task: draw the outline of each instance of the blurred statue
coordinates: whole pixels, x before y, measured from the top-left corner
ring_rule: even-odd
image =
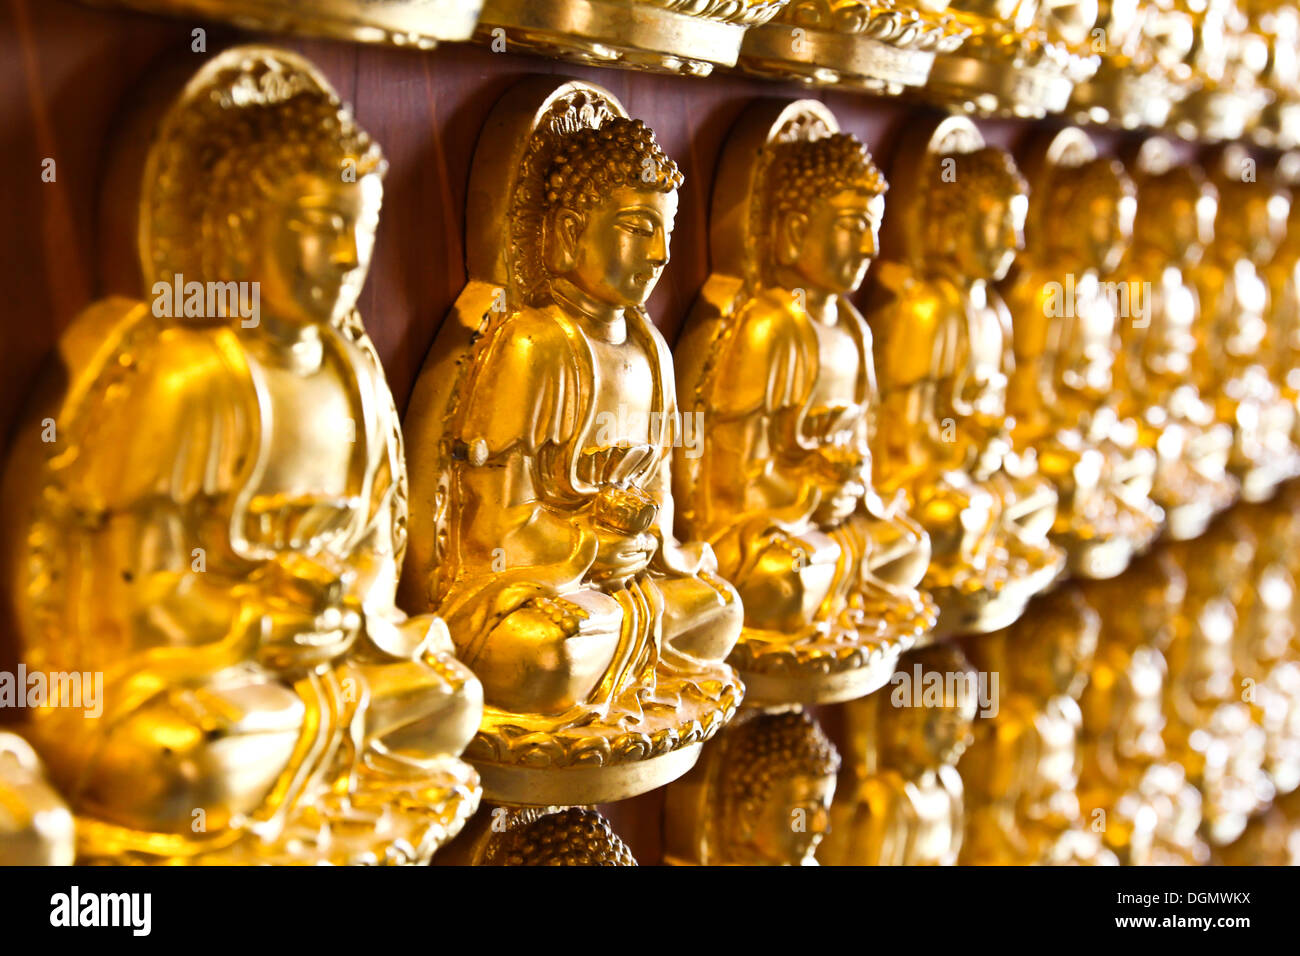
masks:
[[[904,261],[881,264],[868,319],[879,343],[881,408],[872,445],[880,490],[887,500],[902,489],[912,512],[931,537],[932,559],[923,584],[939,601],[941,632],[993,631],[1017,619],[1029,598],[1049,585],[1063,568],[1065,554],[1047,540],[1056,518],[1057,493],[1040,473],[1033,450],[1017,454],[1010,444],[1011,421],[1006,405],[1007,379],[1013,367],[1009,312],[993,286],[1006,275],[1021,247],[1027,188],[1008,153],[984,146],[973,124],[958,117],[943,121],[920,146],[920,156],[905,152],[900,159],[902,195],[894,202],[904,229]]]
[[[1113,278],[1121,288],[1139,289],[1148,302],[1144,320],[1119,323],[1122,349],[1114,374],[1119,416],[1136,420],[1139,428],[1138,444],[1156,450],[1157,466],[1151,497],[1165,511],[1167,535],[1175,540],[1186,540],[1202,534],[1212,518],[1235,500],[1239,483],[1226,471],[1233,439],[1231,426],[1217,421],[1212,406],[1199,391],[1191,370],[1197,349],[1198,299],[1186,275],[1210,238],[1214,204],[1196,170],[1177,164],[1170,143],[1153,137],[1143,142],[1131,166],[1139,189],[1133,243]]]
[[[1268,288],[1265,340],[1261,349],[1261,357],[1278,392],[1295,411],[1291,443],[1300,448],[1300,200],[1287,203],[1287,215],[1272,257],[1263,267],[1262,274]],[[1277,190],[1290,190],[1292,200],[1300,183],[1300,150],[1286,154],[1279,159],[1274,169],[1263,174],[1271,177]]]
[[[1291,496],[1283,496],[1263,504],[1238,506],[1230,515],[1236,536],[1252,538],[1255,547],[1245,586],[1236,589],[1238,627],[1233,642],[1237,682],[1256,722],[1266,733],[1266,767],[1276,793],[1287,794],[1300,786],[1300,657],[1297,653],[1295,551],[1300,535],[1300,519]]]
[[[1197,832],[1201,822],[1201,795],[1187,780],[1182,766],[1168,759],[1162,735],[1165,727],[1163,704],[1167,669],[1164,652],[1173,638],[1184,608],[1186,578],[1168,551],[1158,551],[1139,560],[1120,578],[1087,584],[1086,596],[1091,606],[1100,610],[1102,623],[1098,646],[1088,671],[1088,681],[1080,702],[1082,721],[1080,733],[1081,767],[1078,795],[1085,817],[1099,808],[1104,814],[1103,843],[1126,865],[1194,865],[1207,863],[1210,851]]]
[[[353,309],[367,273],[382,196],[382,154],[314,68],[296,55],[263,46],[231,49],[203,66],[165,116],[148,155],[140,219],[140,249],[154,304],[111,299],[91,307],[62,335],[50,388],[25,419],[6,477],[8,581],[16,597],[23,662],[31,671],[103,673],[102,715],[50,703],[36,711],[29,734],[76,815],[79,855],[90,860],[161,862],[422,862],[463,824],[478,802],[478,777],[457,756],[473,735],[482,709],[479,683],[454,657],[446,626],[435,616],[404,617],[392,603],[405,545],[406,488],[399,422],[377,355]]]
[[[1083,718],[1077,701],[1085,688],[1101,622],[1076,587],[1064,587],[1040,599],[1019,622],[1004,631],[964,642],[973,663],[981,671],[1001,674],[997,715],[976,722],[973,745],[965,752],[959,767],[967,793],[967,831],[958,862],[973,865],[1062,864],[1105,865],[1119,862],[1099,838],[1101,820],[1093,813],[1083,816],[1077,792],[1080,764],[1078,738]]]
[[[962,779],[955,766],[972,739],[971,731],[978,704],[977,675],[958,646],[943,643],[904,654],[894,681],[897,686],[845,705],[850,750],[848,770],[831,809],[831,830],[818,851],[818,859],[826,865],[952,865],[957,862],[965,828]],[[934,703],[929,700],[928,689],[933,681],[937,687]]]
[[[1278,799],[1267,811],[1252,818],[1238,839],[1214,853],[1214,864],[1230,866],[1300,866],[1300,789]]]
[[[47,781],[39,758],[27,742],[14,733],[0,730],[0,866],[73,865],[75,853],[74,818],[62,798]]]
[[[1075,86],[1069,107],[1077,122],[1104,123],[1129,129],[1141,127],[1160,128],[1165,125],[1174,106],[1193,92],[1192,66],[1187,62],[1195,39],[1192,14],[1180,0],[1099,0],[1097,25],[1091,36],[1101,40],[1101,64],[1094,78]]]
[[[1252,586],[1249,574],[1255,545],[1238,522],[1220,519],[1201,539],[1174,544],[1171,549],[1189,583],[1183,613],[1177,617],[1177,632],[1166,653],[1169,669],[1165,689],[1165,744],[1170,757],[1180,763],[1202,794],[1202,836],[1214,847],[1230,843],[1240,835],[1250,815],[1268,805],[1274,790],[1265,768],[1267,740],[1264,730],[1256,724],[1236,682],[1234,637],[1239,625],[1237,608],[1243,604],[1243,592]]]
[[[1240,139],[1254,128],[1273,95],[1263,80],[1270,59],[1267,38],[1252,29],[1247,13],[1247,0],[1198,0],[1179,4],[1191,13],[1193,38],[1184,62],[1192,71],[1186,84],[1191,93],[1171,111],[1169,126],[1179,137],[1190,140],[1227,141]]]
[[[1278,392],[1265,363],[1271,358],[1264,350],[1269,309],[1268,286],[1258,270],[1268,262],[1284,229],[1288,200],[1241,147],[1229,147],[1212,154],[1207,162],[1211,189],[1219,198],[1213,241],[1206,248],[1206,256],[1190,274],[1202,308],[1195,330],[1198,342],[1191,372],[1202,393],[1213,402],[1218,420],[1234,427],[1234,441],[1229,467],[1241,482],[1241,497],[1252,502],[1270,498],[1279,483],[1300,473],[1300,454],[1291,439],[1296,428],[1297,407]]]
[[[1005,290],[1012,318],[1015,364],[1009,385],[1007,408],[1015,421],[1011,440],[1019,453],[1037,449],[1040,471],[1052,480],[1060,498],[1052,539],[1066,550],[1073,573],[1090,578],[1109,578],[1121,573],[1133,555],[1144,551],[1160,528],[1164,513],[1149,498],[1155,475],[1156,452],[1141,444],[1138,421],[1123,414],[1112,383],[1121,323],[1150,321],[1140,286],[1116,285],[1108,280],[1128,246],[1135,209],[1135,188],[1118,160],[1099,158],[1088,135],[1075,127],[1060,131],[1030,156],[1031,194],[1027,248]]]

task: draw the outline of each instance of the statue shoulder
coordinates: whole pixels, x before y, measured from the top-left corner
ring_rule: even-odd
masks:
[[[61,338],[58,353],[60,393],[44,396],[42,413],[57,423],[57,439],[25,457],[34,470],[31,481],[58,483],[72,508],[129,510],[143,502],[164,499],[182,503],[203,495],[217,495],[233,490],[255,463],[260,427],[258,396],[247,354],[230,327],[188,325],[154,317],[146,304],[110,299],[92,306],[75,319]],[[23,460],[34,422],[29,418],[16,442],[14,461]]]
[[[548,442],[563,442],[575,435],[580,422],[584,358],[579,353],[576,330],[550,310],[526,308],[510,314],[488,329],[471,350],[473,368],[452,430],[454,437],[468,443],[484,441],[489,456],[504,453],[522,442],[531,451]]]
[[[908,779],[892,768],[883,768],[863,779],[858,791],[859,801],[866,806],[873,815],[887,815],[901,801],[906,802]]]
[[[726,340],[714,391],[715,406],[738,414],[756,411],[801,406],[808,398],[818,373],[817,340],[809,319],[788,290],[767,288],[750,297],[740,308],[734,318],[734,328]]]
[[[249,356],[234,331],[225,326],[194,326],[170,323],[142,326],[96,373],[95,393],[74,417],[73,439],[86,447],[87,479],[125,506],[158,495],[180,502],[231,491],[254,462],[261,422],[258,392]]]
[[[884,389],[906,386],[931,376],[949,341],[956,335],[960,335],[965,321],[965,304],[959,289],[948,280],[919,274],[908,266],[892,263],[881,269],[869,299],[867,321],[876,341],[877,370]]]
[[[961,292],[954,283],[943,278],[920,273],[908,266],[897,263],[886,263],[879,271],[869,301],[868,323],[879,338],[888,339],[903,333],[933,337],[945,322],[965,315],[965,304]]]

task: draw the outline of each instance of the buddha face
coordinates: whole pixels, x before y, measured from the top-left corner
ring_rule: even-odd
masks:
[[[1016,254],[1024,248],[1024,227],[1027,209],[1027,197],[1022,195],[1000,196],[985,195],[978,197],[973,208],[966,214],[967,242],[958,244],[956,252],[963,274],[970,278],[1000,281],[1006,276],[1015,260]]]
[[[834,294],[848,294],[859,288],[873,259],[879,252],[879,230],[884,211],[884,197],[856,190],[846,189],[833,196],[817,200],[810,211],[791,213],[783,223],[784,240],[796,271],[813,288]]]
[[[1213,239],[1217,199],[1211,192],[1203,192],[1186,181],[1178,181],[1167,188],[1153,187],[1146,199],[1139,199],[1139,216],[1134,224],[1145,244],[1157,249],[1177,262],[1191,264],[1198,258],[1202,249]]]
[[[945,691],[943,704],[935,706],[893,707],[885,697],[878,704],[882,712],[880,739],[885,742],[891,763],[905,763],[917,769],[931,769],[945,764],[954,765],[971,742],[971,729],[977,707],[976,695],[950,695]]]
[[[1089,220],[1087,225],[1088,247],[1088,263],[1095,266],[1101,273],[1108,274],[1118,266],[1132,234],[1136,212],[1136,199],[1131,196],[1111,194],[1101,194],[1094,197],[1089,204]]]
[[[829,829],[829,810],[834,794],[836,780],[833,775],[824,776],[803,774],[778,776],[771,784],[765,801],[746,804],[738,809],[732,822],[733,848],[742,850],[744,856],[775,864],[798,864],[811,856]]]
[[[349,312],[355,305],[368,272],[382,199],[382,182],[377,174],[362,175],[355,182],[305,173],[287,179],[272,197],[271,208],[258,220],[249,250],[249,272],[260,284],[261,308],[279,320],[296,324],[323,323]]]
[[[1247,202],[1236,218],[1242,236],[1246,254],[1257,262],[1263,262],[1271,256],[1283,234],[1290,203],[1286,196],[1256,187],[1251,193]]]
[[[549,252],[551,269],[587,296],[616,308],[641,307],[647,301],[669,259],[669,246],[678,204],[677,190],[664,192],[621,185],[586,213],[565,209],[554,210],[550,218]]]

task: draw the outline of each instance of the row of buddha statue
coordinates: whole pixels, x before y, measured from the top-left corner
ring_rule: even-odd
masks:
[[[888,183],[865,147],[818,101],[755,101],[728,135],[711,201],[711,273],[671,350],[645,307],[669,260],[682,173],[648,128],[601,86],[540,76],[518,83],[494,108],[470,170],[466,285],[440,328],[401,416],[357,307],[380,218],[386,160],[320,73],[296,53],[242,46],[212,57],[159,116],[142,172],[138,235],[144,293],[92,304],[65,329],[8,451],[2,502],[3,574],[25,673],[103,681],[95,714],[50,693],[0,746],[0,858],[54,862],[403,863],[460,863],[631,862],[631,854],[593,808],[665,787],[664,856],[676,863],[884,862],[1198,862],[1234,841],[1300,778],[1300,669],[1293,477],[1300,475],[1300,228],[1288,200],[1300,163],[1261,164],[1234,145],[1189,166],[1165,139],[1149,138],[1121,162],[1072,127],[1031,142],[1018,163],[960,115],[910,126]],[[809,708],[838,705],[852,753],[842,760]],[[872,272],[865,317],[852,302],[878,254],[887,204],[897,245]],[[255,314],[218,294],[256,287]]]
[[[220,17],[240,24],[427,49],[442,42],[475,41],[497,52],[531,52],[587,64],[703,76],[720,67],[787,81],[875,93],[906,94],[974,114],[1031,117],[1063,112],[1085,122],[1164,128],[1190,139],[1235,140],[1247,135],[1267,147],[1300,148],[1300,61],[1296,57],[1300,15],[1293,5],[1269,0],[1145,0],[1042,2],[1035,0],[552,0],[406,0],[377,4],[362,0],[323,0],[306,6],[293,0],[237,0],[217,5],[204,0],[87,0],[188,17]]]

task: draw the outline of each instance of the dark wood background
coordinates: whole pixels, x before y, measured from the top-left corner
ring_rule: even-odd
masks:
[[[137,103],[173,76],[193,73],[210,54],[235,43],[266,41],[299,51],[317,64],[386,152],[391,167],[373,266],[360,305],[401,409],[438,326],[464,283],[464,203],[469,167],[482,121],[496,100],[518,77],[532,73],[578,76],[603,84],[619,97],[633,116],[645,119],[686,174],[669,267],[650,304],[652,316],[671,342],[708,272],[707,219],[711,184],[724,135],[747,102],[758,96],[816,96],[835,111],[843,127],[866,141],[887,175],[899,131],[925,111],[922,105],[838,92],[819,93],[724,72],[702,80],[592,68],[463,45],[446,45],[432,52],[284,37],[264,37],[208,23],[86,8],[66,0],[4,0],[0,13],[0,226],[4,254],[0,259],[0,438],[6,438],[44,359],[71,318],[96,298],[111,292],[140,296],[131,210],[131,184],[121,176],[121,133]],[[644,863],[658,861],[660,795],[650,794],[608,810],[618,829]],[[982,122],[988,141],[1014,149],[1033,127],[1019,122]],[[0,629],[0,670],[11,670],[15,657],[11,627]],[[192,52],[192,29],[206,29],[206,53]],[[56,161],[56,181],[41,181],[44,159]],[[1118,136],[1100,134],[1104,150],[1116,149]],[[836,714],[827,712],[822,722],[837,737]],[[0,712],[0,724],[16,716]]]

